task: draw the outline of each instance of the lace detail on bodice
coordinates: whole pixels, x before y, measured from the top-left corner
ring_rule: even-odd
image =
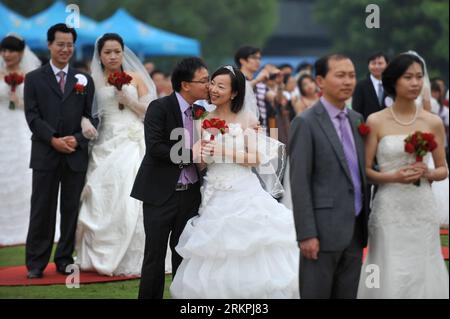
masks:
[[[378,146],[377,155],[376,155],[378,164],[381,172],[390,172],[395,171],[402,167],[406,165],[413,164],[415,161],[415,156],[404,151],[404,140],[408,135],[392,135],[384,136],[380,141]],[[424,159],[424,163],[428,162],[430,156],[429,152]]]
[[[120,110],[118,102],[115,96],[115,88],[111,86],[105,86],[96,91],[98,101],[101,111],[100,137],[99,141],[107,140],[111,138],[126,135],[127,139],[138,142],[144,142],[144,129],[142,119],[134,112],[125,106],[123,110]],[[126,85],[121,89],[127,91],[134,99],[138,99],[138,93],[136,87],[130,85]]]
[[[251,168],[240,165],[226,160],[219,156],[213,157],[214,163],[208,165],[208,169],[207,174],[204,179],[205,183],[202,188],[203,204],[206,204],[216,190],[222,191],[231,190],[234,183],[238,182],[241,178],[246,178],[252,175]],[[245,151],[245,145],[244,132],[240,124],[229,123],[229,132],[223,135],[219,134],[215,139],[218,143],[222,143],[226,148],[238,151]]]
[[[96,91],[96,94],[98,94],[98,102],[101,107],[102,117],[106,117],[106,118],[117,115],[121,117],[128,117],[128,115],[132,115],[137,118],[137,115],[126,107],[122,110],[119,109],[119,105],[117,100],[115,96],[115,91],[116,89],[112,86],[105,86]],[[123,90],[137,100],[139,99],[137,90],[135,86],[131,85],[124,85],[122,89]]]
[[[438,215],[436,209],[436,203],[429,183],[426,179],[422,179],[419,187],[412,184],[389,183],[380,185],[374,199],[372,213],[370,217],[370,225],[373,227],[379,227],[388,224],[398,224],[403,226],[427,223],[438,223]],[[382,138],[378,144],[377,157],[377,161],[381,171],[386,172],[392,172],[406,165],[414,163],[415,159],[414,155],[404,152],[404,140],[408,135],[389,135]],[[427,163],[430,155],[427,154],[423,161]]]

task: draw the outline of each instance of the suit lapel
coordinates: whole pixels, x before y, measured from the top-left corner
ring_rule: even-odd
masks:
[[[371,96],[370,98],[374,100],[372,101],[376,101],[377,106],[379,103],[377,93],[371,78],[369,74],[368,80],[367,78],[369,90]]]
[[[66,80],[63,98],[63,101],[67,99],[68,97],[72,92],[75,85],[77,81],[76,77],[75,79],[75,73],[73,68],[69,67],[67,77],[66,75]]]
[[[316,114],[318,117],[318,122],[321,128],[324,132],[328,139],[332,147],[335,152],[342,167],[349,180],[352,181],[350,172],[342,145],[341,141],[331,120],[322,103],[319,102],[318,106],[316,109]]]
[[[184,127],[183,120],[181,112],[181,109],[176,96],[174,92],[170,97],[172,101],[170,102],[172,109],[174,115],[175,115],[177,127]]]
[[[43,70],[45,74],[45,76],[44,76],[50,87],[54,92],[57,95],[61,98],[63,94],[62,93],[58,83],[56,79],[56,77],[49,63],[48,63],[44,69]]]

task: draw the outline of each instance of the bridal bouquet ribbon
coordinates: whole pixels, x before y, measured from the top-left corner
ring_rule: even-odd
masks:
[[[131,83],[132,77],[128,74],[125,72],[114,72],[109,75],[108,79],[108,83],[113,86],[117,88],[117,90],[121,91],[123,86]],[[119,109],[122,110],[124,109],[124,105],[120,104],[119,105]]]
[[[24,76],[21,75],[17,73],[13,72],[5,76],[4,80],[11,88],[11,92],[14,93],[15,93],[17,86],[24,82]],[[13,110],[15,109],[15,105],[13,101],[10,101],[9,108],[9,109]]]
[[[203,121],[202,126],[203,129],[210,133],[210,140],[213,141],[218,133],[224,134],[228,128],[228,126],[225,121],[218,118],[210,118],[212,119],[207,119]]]
[[[415,154],[416,158],[416,162],[422,162],[424,157],[430,152],[434,151],[437,147],[437,143],[435,140],[435,136],[431,133],[426,133],[418,131],[410,135],[404,140],[405,144],[405,152],[411,154]],[[417,185],[415,186],[420,186],[420,180],[419,180],[413,184]]]

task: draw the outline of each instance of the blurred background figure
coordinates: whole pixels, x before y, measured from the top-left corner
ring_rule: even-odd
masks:
[[[359,81],[356,86],[352,101],[352,108],[363,115],[364,119],[366,120],[370,114],[377,112],[386,107],[385,99],[386,95],[383,88],[381,77],[388,64],[389,60],[387,56],[382,52],[377,52],[369,57],[368,64],[369,73],[366,79]]]
[[[152,73],[155,69],[155,64],[153,62],[149,61],[148,61],[144,63],[144,66],[147,71],[149,75],[152,74]]]

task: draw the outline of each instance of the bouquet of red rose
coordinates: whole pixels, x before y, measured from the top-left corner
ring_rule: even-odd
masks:
[[[415,154],[416,158],[416,162],[422,162],[425,155],[429,152],[434,151],[437,147],[437,143],[433,134],[431,133],[427,133],[416,131],[415,133],[410,135],[404,140],[405,144],[405,152],[412,154]],[[413,184],[417,185],[415,186],[420,186],[420,180],[419,180]]]
[[[207,119],[203,121],[202,128],[209,132],[211,134],[210,139],[212,142],[215,138],[215,134],[216,136],[219,132],[222,134],[224,134],[228,128],[228,126],[225,121],[218,118],[210,118],[212,119]]]
[[[117,90],[121,91],[123,85],[126,85],[131,83],[132,77],[128,74],[125,72],[114,72],[109,75],[108,79],[108,83],[113,86],[117,88]],[[122,104],[119,104],[119,109],[123,111],[124,107]]]
[[[4,77],[5,83],[6,83],[11,86],[11,91],[13,94],[16,90],[16,87],[22,83],[23,83],[25,77],[17,73],[14,72],[9,74]],[[15,106],[13,101],[10,101],[9,108],[10,109],[12,110],[15,109]]]

